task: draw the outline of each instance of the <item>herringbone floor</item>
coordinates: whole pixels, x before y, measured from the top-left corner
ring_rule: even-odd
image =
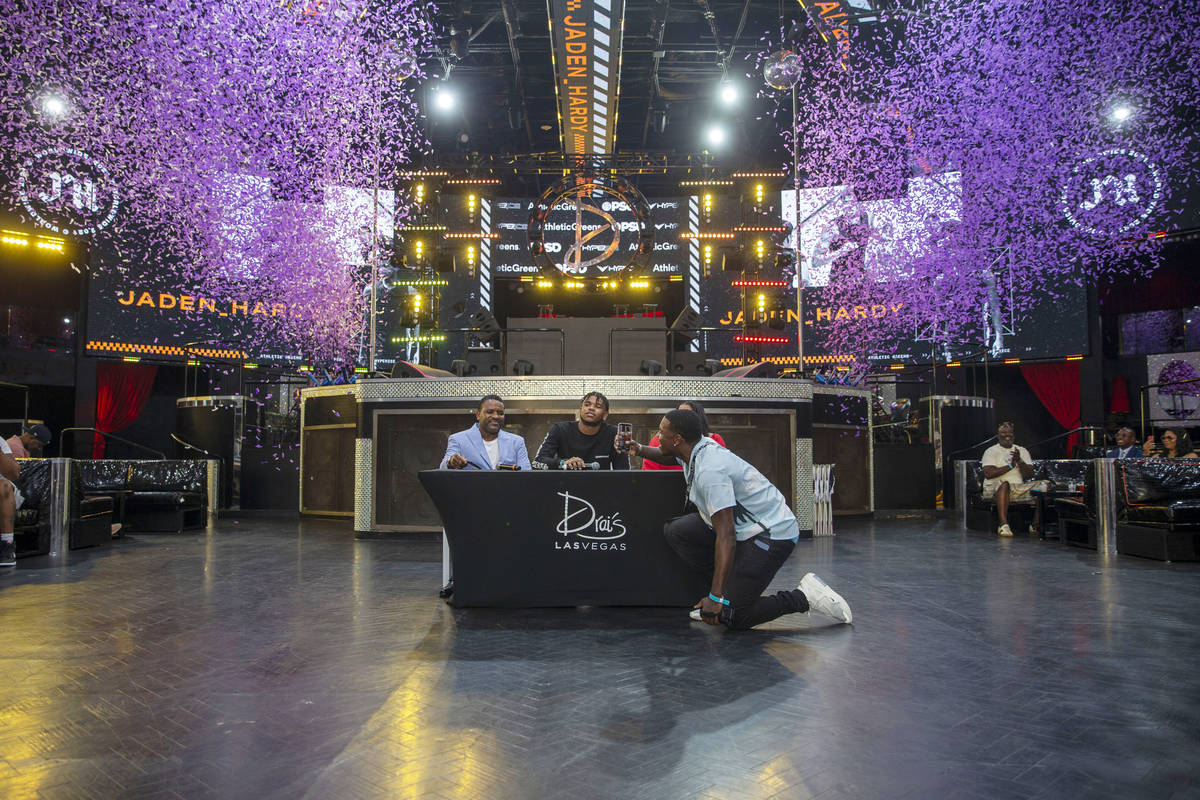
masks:
[[[1180,798],[1200,795],[1200,567],[1115,558],[1022,538],[1006,541],[922,519],[838,523],[836,539],[802,542],[778,579],[792,586],[811,568],[844,593],[855,613],[853,629],[794,616],[742,635],[689,623],[680,611],[594,608],[523,611],[454,610],[437,599],[440,547],[435,541],[355,541],[345,522],[224,520],[214,534],[129,538],[109,548],[75,552],[64,569],[29,559],[0,577],[0,797],[9,798],[682,798]]]

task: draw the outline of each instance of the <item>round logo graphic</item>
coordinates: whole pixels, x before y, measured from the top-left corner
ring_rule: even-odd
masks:
[[[548,189],[531,205],[527,233],[531,255],[541,262],[542,269],[552,269],[575,278],[610,277],[645,266],[654,251],[654,231],[648,203],[638,190],[618,175],[577,175],[566,178]]]
[[[61,234],[76,236],[92,234],[107,227],[114,220],[119,208],[119,196],[117,185],[104,165],[81,151],[68,148],[50,148],[38,152],[22,165],[19,178],[18,191],[20,202],[33,218],[44,227]]]
[[[1159,373],[1157,381],[1160,385],[1156,392],[1158,405],[1167,414],[1178,419],[1192,418],[1200,407],[1200,374],[1193,365],[1183,360],[1173,360],[1166,364]]]
[[[1060,209],[1072,226],[1086,233],[1099,236],[1110,236],[1128,232],[1146,221],[1161,205],[1164,192],[1163,180],[1159,170],[1144,154],[1125,148],[1113,148],[1086,159],[1072,170],[1060,192]]]

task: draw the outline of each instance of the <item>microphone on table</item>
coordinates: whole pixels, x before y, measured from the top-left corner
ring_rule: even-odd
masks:
[[[520,471],[521,469],[520,465],[508,464],[500,464],[495,468],[501,470],[516,471]]]
[[[585,463],[585,469],[594,470],[598,470],[601,468],[599,462],[594,461],[592,462]]]

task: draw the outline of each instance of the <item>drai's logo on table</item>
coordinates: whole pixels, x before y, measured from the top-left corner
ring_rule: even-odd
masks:
[[[622,551],[626,549],[626,543],[620,540],[626,535],[626,529],[619,511],[611,514],[599,514],[592,502],[566,491],[559,491],[557,495],[563,498],[563,515],[555,531],[564,538],[555,541],[555,550],[575,550]]]

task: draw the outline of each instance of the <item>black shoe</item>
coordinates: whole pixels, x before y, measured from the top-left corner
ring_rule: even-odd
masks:
[[[439,590],[438,594],[441,599],[448,599],[454,594],[454,581],[451,580]]]
[[[15,550],[15,541],[10,540],[8,541],[0,541],[0,567],[15,567],[16,563]]]

